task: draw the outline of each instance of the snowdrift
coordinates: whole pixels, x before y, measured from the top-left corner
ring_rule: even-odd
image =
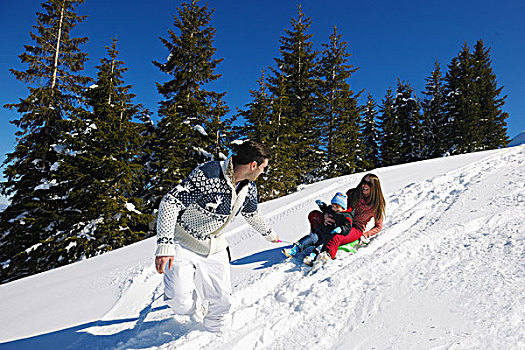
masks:
[[[194,320],[172,315],[162,302],[162,280],[153,267],[154,238],[97,257],[0,286],[0,349],[301,349],[305,348],[328,349],[510,349],[525,348],[525,315],[522,308],[525,303],[525,145],[505,149],[431,160],[374,170],[381,180],[387,201],[387,215],[383,231],[368,247],[360,249],[357,254],[339,253],[338,258],[313,273],[297,259],[285,259],[279,251],[289,243],[269,244],[240,219],[233,223],[228,233],[232,254],[233,299],[232,330],[219,336],[205,332]],[[306,213],[315,208],[314,199],[329,200],[335,191],[344,191],[356,185],[364,174],[355,174],[310,185],[292,195],[261,204],[262,211],[283,240],[291,242],[307,233]]]
[[[512,139],[508,146],[508,147],[512,147],[520,145],[525,144],[525,131],[522,132]]]

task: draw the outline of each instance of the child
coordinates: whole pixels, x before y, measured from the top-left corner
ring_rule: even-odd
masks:
[[[311,267],[314,261],[319,253],[320,253],[324,243],[334,234],[340,234],[345,235],[349,233],[352,227],[354,214],[351,208],[347,210],[347,196],[339,192],[332,198],[330,206],[317,199],[316,203],[322,211],[314,211],[309,214],[309,219],[311,226],[311,233],[303,237],[291,248],[286,248],[282,250],[283,254],[288,257],[292,257],[309,246],[315,246],[314,251],[304,258],[303,262]],[[335,224],[326,225],[324,222],[324,216],[325,212],[331,214],[335,220]]]

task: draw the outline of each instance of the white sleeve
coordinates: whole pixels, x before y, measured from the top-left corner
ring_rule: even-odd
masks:
[[[277,234],[271,229],[266,220],[261,214],[258,208],[257,193],[257,189],[254,183],[252,182],[249,189],[248,194],[246,199],[241,213],[249,224],[267,240],[272,241],[277,238]]]
[[[174,234],[175,228],[179,214],[183,211],[190,205],[202,197],[202,191],[198,184],[202,182],[196,180],[203,172],[197,167],[182,183],[178,185],[167,194],[163,198],[159,207],[156,229],[157,233],[157,245],[156,256],[174,256]]]

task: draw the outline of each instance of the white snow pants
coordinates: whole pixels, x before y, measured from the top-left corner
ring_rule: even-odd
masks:
[[[198,298],[209,301],[208,310],[203,321],[203,326],[210,332],[221,332],[230,326],[231,291],[232,293],[229,261],[228,252],[224,251],[205,257],[197,254],[175,243],[175,251],[173,264],[171,272],[166,266],[164,279],[165,289],[164,300],[176,314],[193,314],[196,309]]]

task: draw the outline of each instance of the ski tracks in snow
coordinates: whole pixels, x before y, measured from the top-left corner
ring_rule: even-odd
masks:
[[[220,335],[210,334],[193,322],[174,318],[162,302],[162,285],[151,264],[138,273],[117,304],[103,319],[125,321],[108,325],[101,321],[101,326],[88,331],[119,334],[112,340],[115,348],[210,349],[298,349],[313,347],[319,349],[420,348],[453,349],[472,348],[512,348],[525,347],[522,331],[525,325],[523,316],[525,273],[524,262],[525,218],[525,146],[498,153],[442,176],[409,185],[387,197],[387,216],[382,234],[354,256],[340,251],[338,258],[312,273],[296,258],[268,267],[260,274],[254,274],[234,286],[232,320],[232,330]],[[283,211],[298,210],[291,206],[269,214],[270,220],[278,221]],[[484,201],[487,210],[478,205],[468,205],[476,201]],[[425,300],[437,300],[442,302],[430,305]]]
[[[389,239],[376,253],[383,264],[373,266],[379,275],[388,276],[388,287],[381,292],[387,302],[381,303],[382,311],[378,316],[372,315],[363,326],[353,332],[346,330],[343,334],[368,340],[356,348],[396,349],[400,348],[477,349],[521,348],[525,346],[522,329],[525,325],[523,313],[525,276],[524,262],[525,216],[525,147],[498,154],[438,178],[408,186],[398,194],[389,197],[390,208],[389,215],[390,219],[384,234]],[[334,348],[346,348],[343,343],[335,343]],[[440,300],[439,304],[429,304],[426,300]],[[392,335],[379,337],[379,333]]]
[[[323,267],[316,274],[310,274],[294,260],[273,266],[264,273],[237,286],[234,297],[237,302],[234,319],[245,312],[246,324],[238,323],[233,331],[220,337],[203,336],[204,342],[181,342],[207,349],[297,349],[312,347],[323,349],[372,348],[503,348],[525,346],[522,331],[524,322],[522,310],[525,278],[523,259],[525,203],[525,148],[521,147],[491,156],[445,175],[410,185],[387,197],[388,208],[383,233],[368,247],[362,249],[355,255],[340,253],[339,258]],[[480,205],[468,206],[473,200],[486,202],[487,210],[479,209]],[[438,305],[428,305],[429,296],[443,302]],[[448,224],[459,222],[463,225]]]

